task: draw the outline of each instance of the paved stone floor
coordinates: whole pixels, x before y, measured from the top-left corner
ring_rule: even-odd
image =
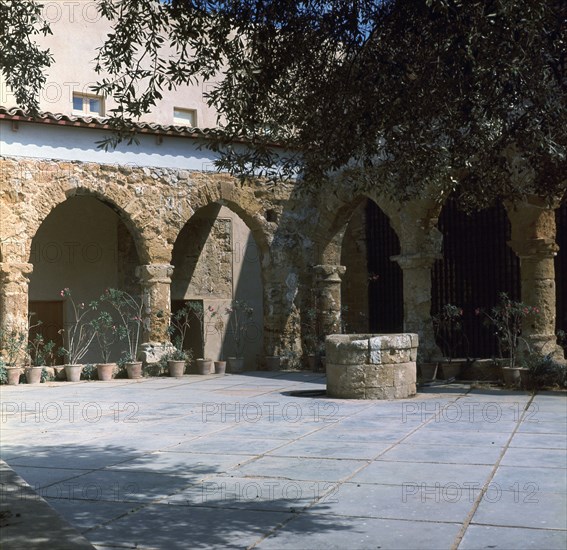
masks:
[[[397,401],[334,400],[296,392],[324,390],[325,376],[300,372],[263,373],[236,375],[50,384],[2,387],[1,458],[37,492],[15,491],[9,468],[2,471],[3,506],[17,494],[19,510],[4,531],[2,548],[85,548],[80,536],[73,538],[73,527],[97,548],[185,549],[189,548],[330,549],[565,549],[567,544],[566,474],[567,407],[566,394],[546,392],[533,396],[528,393],[470,389],[460,385],[430,388],[413,399]],[[44,498],[60,516],[51,521],[48,506],[39,539],[24,513]],[[70,526],[67,532],[60,525],[66,521]]]

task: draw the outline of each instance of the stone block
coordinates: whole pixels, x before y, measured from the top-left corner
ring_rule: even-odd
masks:
[[[416,392],[416,366],[415,359],[417,351],[413,344],[417,345],[417,338],[410,334],[398,334],[394,335],[332,335],[327,338],[327,392],[330,397],[357,399],[400,399],[413,396]],[[399,344],[400,348],[392,347],[393,344]]]
[[[373,335],[369,338],[370,346],[370,350],[399,349],[410,349],[413,347],[417,347],[417,343],[413,344],[417,341],[417,335],[407,333],[409,334],[395,334]]]
[[[366,365],[364,369],[365,373],[365,382],[368,387],[393,386],[394,382],[395,368],[385,365]]]
[[[332,335],[327,337],[327,341],[326,352],[327,360],[334,364],[347,365],[367,364],[369,359],[368,340],[359,335]]]
[[[382,364],[391,364],[406,363],[411,361],[411,349],[398,349],[392,348],[382,351]]]
[[[370,350],[369,353],[369,360],[371,364],[381,364],[382,362],[382,352],[379,350]]]

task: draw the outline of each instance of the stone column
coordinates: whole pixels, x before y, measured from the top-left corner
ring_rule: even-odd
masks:
[[[317,293],[317,310],[319,317],[318,324],[325,336],[331,334],[341,334],[341,278],[346,269],[345,266],[325,264],[314,266],[315,282]]]
[[[25,331],[27,334],[28,326],[28,299],[29,279],[33,269],[33,264],[29,263],[0,263],[0,327]]]
[[[173,266],[168,264],[150,264],[136,267],[136,275],[139,279],[142,289],[144,304],[144,341],[154,343],[162,343],[169,342],[169,336],[167,331],[169,324],[171,308],[171,296],[170,292],[171,282],[171,277],[173,273]]]
[[[404,327],[404,332],[419,334],[419,358],[422,360],[436,356],[443,356],[436,344],[431,316],[431,287],[432,283],[431,272],[434,262],[442,256],[438,254],[419,253],[394,256],[390,258],[399,264],[403,272]]]
[[[543,356],[551,353],[555,359],[563,361],[563,351],[557,344],[556,333],[556,292],[554,259],[559,249],[556,240],[555,210],[546,206],[539,198],[533,198],[519,205],[507,206],[508,214],[512,227],[512,238],[508,244],[520,259],[521,299],[526,304],[538,308],[539,312],[525,319],[522,329],[522,336],[525,346],[533,353]]]
[[[265,281],[263,291],[264,322],[263,326],[264,346],[264,351],[266,355],[278,355],[285,346],[283,345],[285,322],[283,311],[283,284],[277,281]]]
[[[437,226],[439,213],[441,206],[432,199],[416,199],[401,204],[397,212],[392,212],[390,217],[392,225],[399,238],[401,253],[390,258],[399,264],[403,273],[404,332],[415,333],[419,335],[418,361],[426,361],[442,354],[435,341],[431,315],[431,292],[432,280],[431,273],[434,261],[441,258],[442,235]]]

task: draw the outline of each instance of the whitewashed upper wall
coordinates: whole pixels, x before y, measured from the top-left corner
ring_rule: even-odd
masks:
[[[97,54],[96,49],[102,45],[111,28],[109,21],[101,18],[96,9],[96,3],[92,0],[51,0],[43,3],[42,15],[50,23],[53,34],[46,37],[39,35],[34,39],[44,47],[48,47],[56,60],[47,71],[47,82],[40,94],[40,110],[73,115],[72,99],[73,92],[84,93],[92,93],[89,87],[102,77],[94,72],[94,60]],[[166,125],[173,124],[173,107],[192,109],[197,112],[197,127],[217,127],[217,116],[215,111],[207,106],[203,97],[203,91],[209,84],[200,84],[184,86],[172,91],[163,90],[163,100],[149,113],[139,120]],[[9,108],[17,106],[14,95],[1,81],[0,86],[0,104]],[[117,105],[111,99],[106,100],[106,112]]]
[[[60,126],[48,124],[20,122],[16,131],[9,121],[0,121],[0,155],[10,157],[22,157],[90,162],[105,164],[128,164],[139,166],[170,168],[204,171],[217,171],[213,164],[215,154],[205,148],[199,149],[199,141],[195,139],[164,136],[162,143],[158,145],[156,135],[139,135],[140,145],[131,145],[121,144],[115,150],[107,152],[98,148],[95,142],[110,134],[110,131]]]

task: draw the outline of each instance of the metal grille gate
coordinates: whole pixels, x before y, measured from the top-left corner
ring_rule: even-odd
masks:
[[[402,271],[398,264],[389,258],[400,253],[400,246],[398,238],[391,226],[388,218],[375,202],[368,200],[366,207],[366,234],[367,250],[369,317],[369,330],[373,333],[394,333],[403,331],[403,286]]]
[[[493,333],[475,313],[476,308],[490,308],[496,303],[500,292],[506,292],[514,299],[519,299],[521,294],[519,260],[506,243],[510,240],[510,225],[504,208],[500,206],[468,215],[458,209],[454,201],[450,199],[443,208],[439,221],[439,228],[443,234],[443,259],[435,262],[432,273],[432,314],[438,312],[444,304],[450,303],[463,308],[463,342],[457,352],[460,356],[479,357],[490,357],[498,354],[498,343]],[[374,332],[397,332],[403,329],[403,293],[402,272],[398,265],[390,260],[390,256],[399,254],[399,241],[386,216],[374,202],[369,200],[366,206],[367,257],[369,280],[368,290],[369,308],[369,331]],[[557,228],[557,240],[561,250],[555,260],[557,297],[557,329],[567,331],[567,201],[556,212]]]
[[[468,215],[458,209],[454,200],[450,199],[444,206],[439,219],[439,228],[443,235],[443,259],[435,262],[432,275],[432,314],[436,313],[446,304],[452,304],[463,308],[463,339],[456,351],[459,356],[472,357],[490,357],[498,354],[498,343],[491,329],[485,326],[480,317],[474,313],[477,308],[490,308],[496,303],[500,292],[505,292],[514,299],[520,299],[520,283],[519,260],[506,243],[510,238],[510,225],[504,208],[499,206]]]

